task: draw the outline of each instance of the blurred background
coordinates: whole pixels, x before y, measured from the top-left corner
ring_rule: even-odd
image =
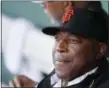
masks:
[[[45,14],[43,9],[39,3],[35,3],[30,1],[2,1],[1,3],[2,5],[2,9],[1,7],[2,13],[2,22],[0,25],[1,27],[2,25],[2,52],[0,52],[2,56],[1,71],[2,69],[1,75],[2,73],[2,78],[1,82],[3,86],[9,85],[8,84],[9,80],[11,80],[14,76],[19,74],[23,74],[38,82],[43,79],[43,77],[51,72],[53,68],[52,59],[52,49],[54,42],[53,38],[48,36],[41,33],[41,28],[48,26],[53,25],[50,20],[48,16]],[[102,5],[106,12],[108,12],[108,1],[101,1]]]

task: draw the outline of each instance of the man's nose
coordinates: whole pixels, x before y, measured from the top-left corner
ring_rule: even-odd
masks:
[[[64,53],[64,52],[68,52],[67,42],[64,40],[60,40],[57,44],[56,48],[57,52]]]

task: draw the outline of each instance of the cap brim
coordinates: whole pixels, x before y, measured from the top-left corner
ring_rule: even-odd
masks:
[[[61,29],[61,27],[45,27],[47,28],[43,28],[42,31],[43,33],[49,35],[53,36],[57,34],[56,33],[60,31]]]
[[[72,34],[83,36],[85,36],[85,34],[78,33],[78,32],[74,30],[73,32],[71,29],[62,27],[46,27],[42,29],[42,31],[44,34],[54,36],[55,35],[60,31],[68,32]]]

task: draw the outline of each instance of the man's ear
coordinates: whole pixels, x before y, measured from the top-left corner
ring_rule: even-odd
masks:
[[[98,43],[97,50],[98,51],[97,55],[97,59],[101,58],[101,57],[106,55],[107,47],[108,46],[104,43]]]

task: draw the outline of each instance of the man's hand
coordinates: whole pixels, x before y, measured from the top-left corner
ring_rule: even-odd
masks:
[[[22,75],[18,75],[20,76],[16,76],[14,79],[9,82],[9,86],[12,87],[34,87],[38,84],[36,82],[30,79],[26,76]]]

